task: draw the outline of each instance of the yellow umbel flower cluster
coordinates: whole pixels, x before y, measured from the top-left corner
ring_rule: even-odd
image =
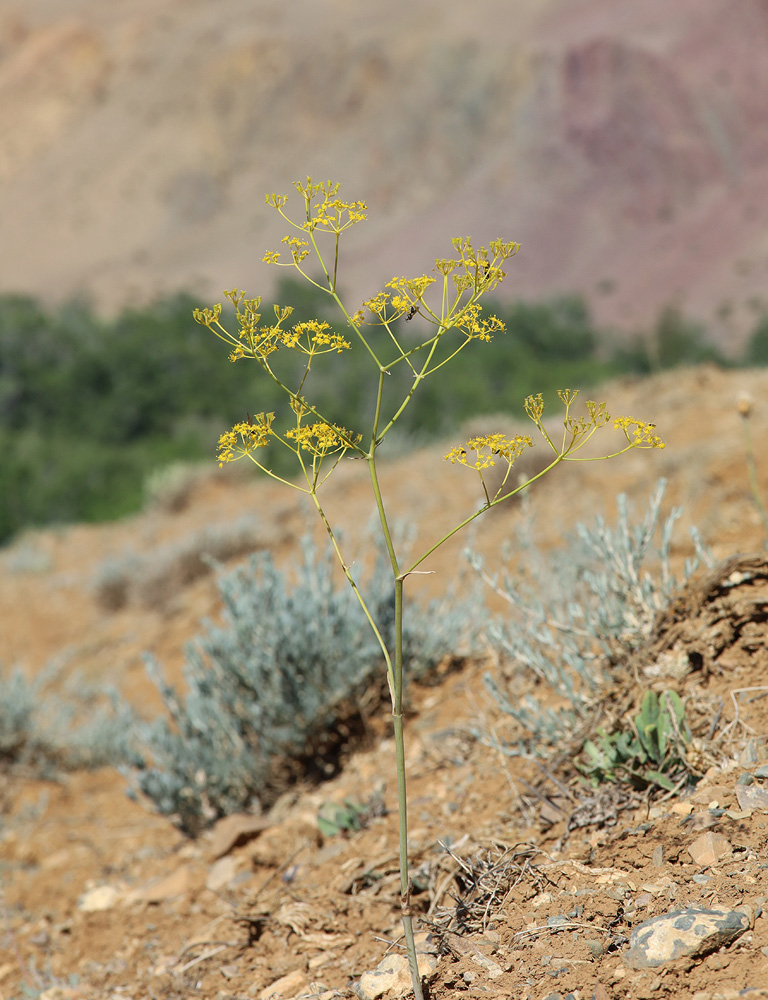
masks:
[[[305,202],[305,219],[300,225],[294,222],[282,211],[288,200],[286,195],[270,194],[266,196],[266,203],[272,207],[294,228],[310,234],[311,243],[296,236],[286,236],[281,241],[291,249],[291,264],[280,262],[281,253],[277,251],[268,251],[262,258],[263,262],[285,266],[298,266],[312,252],[310,247],[315,246],[313,234],[317,231],[333,234],[337,237],[348,228],[367,219],[367,205],[361,201],[348,202],[337,197],[340,184],[329,181],[315,183],[308,176],[305,183],[295,181],[294,186]]]
[[[218,459],[220,467],[224,464],[238,459],[248,455],[255,450],[266,446],[275,432],[271,429],[275,414],[271,413],[260,413],[246,421],[240,422],[231,429],[220,436],[218,443]]]
[[[616,452],[597,457],[582,457],[577,454],[596,432],[607,425],[611,419],[604,402],[586,401],[587,414],[576,417],[571,415],[571,408],[578,395],[578,390],[564,389],[558,391],[558,396],[565,407],[564,432],[558,444],[543,423],[544,403],[541,393],[529,396],[524,405],[527,416],[535,425],[552,452],[551,462],[543,471],[533,476],[529,482],[505,492],[506,484],[512,464],[525,448],[532,445],[531,439],[521,435],[507,440],[502,434],[491,434],[469,440],[466,446],[455,447],[445,456],[446,460],[475,469],[479,474],[488,506],[515,493],[549,471],[562,461],[591,461],[612,458],[633,448],[664,448],[665,444],[654,432],[655,425],[643,422],[631,417],[618,417],[612,426],[623,431],[627,444]],[[496,456],[503,457],[510,465],[500,489],[491,498],[483,474],[484,470],[495,465]],[[468,452],[474,452],[476,457],[472,462],[468,457]]]
[[[467,441],[466,446],[455,447],[445,456],[445,460],[455,464],[459,464],[474,468],[479,471],[495,466],[497,459],[501,458],[511,466],[526,448],[534,446],[531,437],[520,435],[510,438],[500,433],[494,433],[471,438]],[[468,457],[469,453],[475,453],[475,460],[471,461]]]
[[[312,424],[289,429],[286,433],[286,438],[295,440],[298,446],[302,449],[321,459],[327,455],[345,451],[355,446],[361,439],[361,435],[353,433],[338,425],[322,422]]]
[[[273,306],[276,320],[275,324],[261,324],[262,315],[259,311],[262,298],[247,299],[244,292],[235,289],[223,292],[235,307],[239,330],[237,339],[223,328],[220,322],[222,304],[217,304],[212,308],[196,309],[193,314],[195,320],[210,329],[220,338],[235,346],[229,356],[230,362],[249,357],[266,363],[268,357],[282,346],[300,352],[311,358],[319,354],[344,351],[352,346],[342,335],[332,332],[329,323],[312,320],[299,323],[287,329],[282,326],[293,312],[292,307]]]
[[[632,417],[618,417],[614,422],[614,428],[622,430],[630,445],[634,447],[649,449],[662,449],[666,447],[665,443],[655,432],[656,424],[643,422]]]
[[[351,349],[351,344],[339,334],[332,332],[329,323],[311,320],[296,325],[282,334],[281,340],[284,346],[295,349],[309,356],[333,352],[340,353],[346,349]]]

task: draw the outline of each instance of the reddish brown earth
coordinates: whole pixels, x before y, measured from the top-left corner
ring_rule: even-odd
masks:
[[[735,944],[706,958],[651,972],[629,971],[621,961],[622,940],[645,918],[694,903],[762,906],[768,895],[765,852],[768,812],[739,808],[735,787],[751,745],[760,764],[767,755],[768,717],[764,621],[757,613],[742,632],[720,630],[716,658],[677,683],[695,721],[705,730],[724,701],[715,737],[697,744],[697,765],[704,775],[693,797],[637,802],[613,815],[609,800],[591,803],[592,815],[576,812],[587,796],[565,761],[555,775],[559,788],[531,761],[504,757],[470,736],[472,728],[504,735],[509,725],[481,684],[483,671],[509,668],[490,653],[432,688],[415,688],[408,726],[412,860],[422,889],[414,898],[420,927],[432,927],[444,948],[429,988],[431,998],[546,997],[554,992],[579,998],[723,997],[765,981],[768,917],[761,915]],[[163,997],[237,998],[266,996],[273,982],[294,972],[283,996],[351,996],[350,984],[399,945],[393,750],[386,715],[371,721],[376,740],[349,758],[340,776],[322,786],[294,788],[266,815],[262,831],[232,848],[221,842],[221,827],[189,842],[167,821],[125,796],[125,780],[110,769],[41,781],[14,771],[0,776],[0,998],[44,995],[48,1000]],[[289,564],[309,516],[274,483],[237,481],[214,472],[200,481],[181,512],[148,511],[119,523],[31,533],[3,552],[0,580],[0,661],[36,672],[57,655],[92,679],[110,681],[147,716],[158,711],[158,700],[144,674],[141,652],[155,652],[173,678],[180,677],[184,645],[218,610],[217,590],[210,575],[183,586],[169,575],[163,599],[146,606],[139,593],[113,613],[100,603],[94,581],[106,560],[127,552],[161,558],[165,546],[252,512],[259,514],[263,543]],[[760,371],[730,373],[704,368],[606,387],[609,409],[655,420],[669,447],[664,452],[636,452],[612,462],[563,467],[531,494],[529,506],[543,548],[555,548],[576,522],[614,516],[616,494],[625,490],[640,515],[659,475],[669,479],[667,502],[685,506],[671,555],[677,568],[691,551],[686,526],[697,524],[717,559],[762,550],[765,539],[749,490],[737,399],[745,391],[756,401],[752,423],[762,494],[768,497],[768,464],[761,460],[768,429],[768,373]],[[434,447],[383,463],[382,481],[394,515],[414,519],[425,542],[478,506],[471,474],[441,461],[444,448]],[[327,485],[326,500],[331,517],[362,526],[373,508],[364,468],[349,461]],[[321,837],[317,813],[324,802],[365,801],[378,792],[388,812],[347,837]],[[726,601],[717,613],[693,592],[677,603],[669,626],[689,622],[677,638],[690,646],[733,613]],[[473,543],[493,560],[526,513],[519,505],[482,519]],[[433,559],[419,587],[436,594],[458,577],[459,542]],[[466,927],[450,923],[464,865],[481,874],[496,896],[467,895]],[[725,837],[727,851],[710,865],[695,862],[688,849],[707,831]],[[629,673],[622,695],[634,699],[644,688]],[[566,916],[565,929],[546,920]],[[107,908],[88,911],[95,898]]]

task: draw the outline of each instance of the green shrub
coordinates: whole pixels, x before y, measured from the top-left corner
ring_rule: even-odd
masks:
[[[0,544],[25,526],[119,517],[140,509],[146,478],[173,463],[209,460],[221,431],[246,417],[243,408],[269,413],[282,398],[275,384],[263,382],[254,398],[252,366],[219,364],[220,350],[210,333],[192,320],[193,297],[179,294],[142,308],[130,308],[110,321],[100,319],[87,304],[73,303],[52,312],[27,296],[0,295]],[[671,309],[661,315],[653,337],[608,355],[606,334],[596,329],[583,302],[574,296],[537,303],[488,304],[506,324],[507,332],[496,336],[492,346],[465,353],[460,366],[448,366],[440,379],[426,381],[398,424],[401,441],[424,441],[450,432],[471,417],[505,411],[521,416],[518,402],[534,391],[547,395],[563,385],[593,386],[614,375],[713,360],[723,364],[721,355],[705,340],[702,329]],[[370,422],[369,402],[363,393],[366,356],[357,349],[346,358],[342,376],[333,367],[313,373],[313,393],[320,410],[345,427],[363,427]],[[278,283],[275,301],[295,305],[293,321],[334,319],[328,295],[304,282],[284,278]],[[389,373],[386,398],[399,399],[409,387],[407,368],[399,366]],[[763,364],[767,336],[759,325],[746,352],[746,364]],[[293,475],[292,456],[272,447],[269,460],[277,474]],[[412,326],[416,343],[418,315],[411,324],[394,324],[407,341]],[[284,375],[290,380],[290,357]]]
[[[655,371],[711,362],[725,368],[735,363],[726,359],[716,345],[707,340],[706,331],[702,325],[685,317],[677,307],[670,306],[662,310],[654,328],[649,335],[637,336],[628,344],[620,347],[613,352],[612,362],[617,372],[640,374],[650,374]]]
[[[763,315],[757,323],[749,339],[746,350],[745,359],[747,364],[755,366],[764,366],[768,365],[768,315]]]

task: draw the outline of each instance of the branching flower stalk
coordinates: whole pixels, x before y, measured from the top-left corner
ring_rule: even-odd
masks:
[[[451,450],[445,457],[449,462],[473,468],[480,478],[483,504],[404,568],[396,551],[377,472],[376,453],[422,384],[476,341],[486,345],[505,328],[500,318],[481,314],[480,300],[504,280],[504,264],[519,251],[519,244],[498,239],[476,249],[467,236],[453,239],[455,257],[437,260],[431,274],[412,278],[396,277],[354,312],[349,312],[337,289],[341,234],[367,218],[366,204],[340,200],[338,184],[308,180],[294,185],[303,203],[303,221],[295,222],[285,211],[289,196],[273,194],[266,199],[294,231],[283,239],[289,260],[276,250],[266,253],[263,262],[295,268],[305,279],[328,294],[337,305],[347,328],[343,334],[316,320],[290,325],[291,307],[275,305],[268,321],[262,317],[260,298],[249,299],[237,289],[223,293],[233,306],[238,329],[233,334],[221,323],[222,305],[195,310],[194,317],[230,346],[230,361],[255,360],[261,371],[284,391],[288,404],[287,423],[276,427],[274,412],[250,415],[219,438],[218,455],[220,465],[246,457],[267,475],[311,497],[348,580],[382,649],[392,706],[398,792],[401,909],[405,942],[416,1000],[424,1000],[414,941],[409,874],[406,779],[403,722],[403,614],[405,581],[438,548],[482,513],[521,491],[564,461],[589,461],[615,457],[634,448],[664,448],[652,425],[631,417],[618,417],[613,426],[624,435],[620,446],[596,458],[580,454],[587,442],[611,420],[604,403],[586,402],[586,415],[573,416],[577,391],[568,389],[558,392],[565,409],[562,438],[557,442],[543,424],[544,403],[541,394],[526,399],[526,412],[553,455],[547,468],[523,483],[512,484],[511,474],[516,459],[534,442],[526,435],[485,434]],[[342,552],[318,493],[345,455],[366,461],[379,521],[391,565],[395,605],[395,649],[389,649]],[[306,394],[313,365],[352,349],[356,345],[367,351],[376,374],[368,436],[335,424]],[[289,449],[295,456],[301,473],[295,483],[273,473],[260,451],[270,445]],[[385,388],[389,374],[396,365],[407,365],[412,379],[409,390],[393,405],[385,405]],[[302,371],[292,385],[275,363],[287,350],[303,356]],[[499,462],[507,466],[501,484],[492,490],[484,473]],[[307,259],[317,263],[324,278],[316,280],[308,273]],[[422,336],[413,336],[410,324],[418,315]]]

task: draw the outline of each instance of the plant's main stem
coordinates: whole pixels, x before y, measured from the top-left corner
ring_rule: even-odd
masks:
[[[372,485],[380,521],[391,562],[394,580],[395,612],[395,648],[390,681],[396,760],[398,799],[400,890],[401,912],[406,951],[408,958],[415,1000],[424,1000],[414,938],[410,898],[411,894],[408,852],[407,790],[404,742],[403,709],[403,613],[404,585],[386,515],[375,463],[376,445],[373,441],[368,461]]]
[[[413,931],[413,925],[410,900],[411,888],[409,873],[407,807],[407,791],[402,706],[403,684],[402,629],[403,596],[404,580],[399,576],[395,581],[395,686],[393,708],[393,720],[396,756],[398,795],[399,842],[401,909],[404,936],[411,974],[415,1000],[423,1000],[422,991]]]

